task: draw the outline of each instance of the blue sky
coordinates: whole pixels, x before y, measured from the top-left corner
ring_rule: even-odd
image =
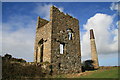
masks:
[[[68,2],[64,2],[66,3],[61,2],[57,3],[58,2],[54,3],[56,2],[52,3],[54,2],[48,3],[43,2],[41,3],[33,3],[27,2],[29,3],[25,2],[27,3],[23,2],[19,2],[13,3],[7,2],[9,3],[3,3],[3,17],[8,16],[7,19],[3,19],[3,22],[7,21],[8,19],[9,21],[9,16],[18,15],[28,15],[33,17],[33,19],[36,19],[37,16],[39,16],[43,17],[45,15],[38,15],[33,12],[36,7],[36,6],[40,5],[51,4],[55,5],[59,7],[59,6],[64,8],[64,12],[72,14],[80,20],[80,23],[81,25],[86,23],[87,19],[88,19],[93,16],[97,13],[102,13],[110,15],[112,15],[116,13],[116,11],[114,11],[110,10],[111,3],[109,2],[104,3],[106,2],[70,2],[72,3]]]
[[[2,54],[9,53],[13,55],[14,57],[23,58],[27,60],[28,61],[33,61],[33,60],[34,40],[35,36],[36,21],[38,16],[39,16],[48,20],[49,20],[49,9],[51,5],[54,5],[58,7],[62,11],[71,15],[79,20],[80,32],[82,55],[82,60],[90,59],[91,58],[90,53],[89,29],[93,28],[95,32],[96,38],[96,43],[99,60],[100,65],[108,66],[109,65],[118,65],[118,40],[118,26],[115,24],[119,23],[117,11],[118,11],[117,6],[118,8],[118,3],[104,2],[48,2],[50,3],[42,2],[3,2],[2,5],[2,34],[3,32],[2,41],[3,49]]]

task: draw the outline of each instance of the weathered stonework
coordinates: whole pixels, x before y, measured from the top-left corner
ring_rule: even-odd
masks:
[[[98,57],[96,47],[94,34],[93,29],[91,29],[90,32],[90,36],[91,48],[91,52],[92,60],[94,61],[93,65],[95,69],[98,69],[99,68]]]
[[[69,15],[59,11],[59,9],[53,6],[52,6],[50,10],[50,21],[45,20],[38,17],[38,21],[36,31],[35,47],[34,50],[34,62],[48,62],[52,65],[51,68],[51,72],[54,74],[70,73],[74,73],[81,72],[81,57],[80,42],[79,25],[79,21],[75,18]],[[62,45],[62,47],[59,46]]]

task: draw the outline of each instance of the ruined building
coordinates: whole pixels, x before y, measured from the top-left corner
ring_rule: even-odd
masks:
[[[91,52],[92,60],[94,61],[93,65],[95,69],[98,69],[99,68],[98,57],[96,47],[94,34],[93,29],[91,29],[90,32],[90,36],[91,48]]]
[[[46,19],[41,19],[39,16],[38,19],[36,30],[36,34],[34,50],[34,62],[48,62],[52,64],[51,70],[52,68],[53,73],[57,74],[66,73],[74,73],[81,72],[81,57],[80,42],[79,25],[79,21],[75,18],[69,15],[59,11],[59,9],[53,6],[50,9],[50,21],[44,20]]]

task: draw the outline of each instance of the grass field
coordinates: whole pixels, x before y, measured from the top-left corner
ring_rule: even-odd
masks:
[[[118,78],[118,76],[119,75],[118,73],[118,68],[116,67],[114,68],[109,69],[107,70],[98,70],[90,74],[84,76],[80,76],[80,78]]]
[[[118,77],[119,74],[118,73],[118,67],[112,67],[108,69],[101,69],[92,71],[88,71],[81,73],[73,74],[59,75],[53,77],[55,78],[118,78]],[[119,69],[120,71],[120,68]]]

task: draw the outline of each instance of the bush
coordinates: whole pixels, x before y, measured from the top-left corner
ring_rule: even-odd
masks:
[[[12,55],[8,54],[5,54],[5,58],[10,59],[12,58]]]
[[[94,66],[93,65],[94,61],[92,60],[87,60],[83,62],[82,65],[82,72],[85,72],[87,70],[94,70]]]
[[[3,66],[2,73],[3,79],[10,79],[23,78],[28,77],[29,78],[33,78],[37,76],[38,77],[45,77],[46,74],[44,74],[46,73],[42,71],[46,71],[42,68],[41,67],[41,66],[36,65],[32,65],[24,66],[19,63],[13,63],[7,62],[3,62],[2,68]]]

